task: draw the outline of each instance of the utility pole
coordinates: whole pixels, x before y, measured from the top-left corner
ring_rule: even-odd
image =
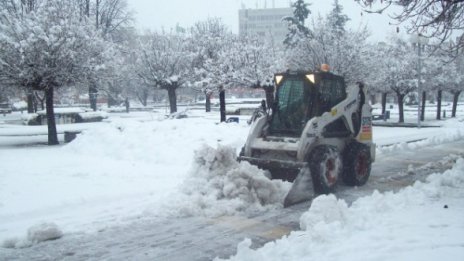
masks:
[[[420,130],[421,126],[420,118],[421,112],[421,72],[421,47],[420,38],[418,41],[418,120],[417,118],[418,123],[418,127]],[[419,34],[419,38],[421,37]]]

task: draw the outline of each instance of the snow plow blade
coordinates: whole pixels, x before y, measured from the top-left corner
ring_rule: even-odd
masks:
[[[251,157],[240,156],[237,160],[240,162],[241,161],[246,161],[253,165],[255,165],[259,167],[259,168],[268,169],[280,168],[287,169],[301,169],[307,166],[307,164],[305,163],[290,161],[270,159],[263,159]]]
[[[284,200],[284,208],[303,202],[312,200],[314,196],[313,186],[312,179],[310,171],[308,167],[303,167],[300,171],[295,179],[291,188],[286,196]]]
[[[303,202],[313,200],[314,194],[312,179],[308,164],[307,163],[287,161],[275,160],[262,159],[242,156],[238,157],[238,161],[246,161],[263,169],[272,169],[276,168],[283,169],[300,169],[296,177],[293,182],[292,186],[284,200],[284,207],[288,207]]]

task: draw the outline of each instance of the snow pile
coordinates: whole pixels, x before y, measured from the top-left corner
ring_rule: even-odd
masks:
[[[44,241],[53,240],[60,238],[64,235],[63,234],[56,224],[52,223],[43,223],[29,228],[28,233],[28,237],[27,235],[28,240],[34,243],[39,243]]]
[[[370,196],[358,199],[349,208],[343,200],[337,200],[334,195],[321,196],[315,199],[309,211],[302,215],[300,221],[301,231],[297,231],[277,241],[269,243],[257,250],[251,249],[251,240],[244,240],[238,247],[238,253],[230,260],[440,260],[461,260],[464,255],[464,223],[461,215],[464,210],[464,203],[461,199],[464,195],[464,159],[460,158],[454,167],[443,174],[434,174],[428,177],[425,183],[417,182],[412,186],[395,193],[390,192],[384,193],[375,192]]]
[[[171,119],[179,119],[188,118],[188,111],[186,110],[184,111],[171,113],[171,114],[166,116],[166,118]]]
[[[86,112],[83,112],[79,113],[79,115],[85,122],[85,120],[98,119],[107,119],[108,117],[108,116],[107,112],[101,111],[90,111]]]
[[[28,125],[29,122],[36,119],[38,115],[39,114],[33,113],[26,113],[28,114],[23,114],[21,115],[21,119],[24,125]]]
[[[56,224],[52,223],[42,223],[37,225],[36,225],[29,228],[27,234],[27,239],[22,239],[22,240],[15,238],[6,239],[3,243],[3,247],[10,248],[20,248],[29,247],[35,244],[46,241],[51,240],[55,240],[61,238],[63,235],[63,233]]]
[[[290,183],[277,180],[271,180],[267,177],[265,172],[252,165],[247,162],[237,162],[235,149],[228,146],[220,146],[216,149],[206,145],[195,152],[193,167],[189,175],[179,190],[188,198],[181,198],[179,204],[178,215],[193,215],[218,216],[227,214],[232,215],[237,212],[262,210],[282,207],[284,198],[290,187]]]
[[[85,108],[75,107],[71,107],[69,108],[54,108],[54,113],[59,114],[64,114],[81,113],[85,113],[86,111],[86,109]],[[36,114],[42,115],[46,115],[46,110],[41,110],[36,112],[38,113]]]

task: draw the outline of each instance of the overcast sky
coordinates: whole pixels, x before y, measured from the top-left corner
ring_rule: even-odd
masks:
[[[173,28],[178,24],[183,27],[187,27],[192,26],[195,22],[203,20],[209,17],[220,17],[230,28],[234,33],[238,33],[238,11],[243,5],[247,8],[264,8],[265,4],[270,9],[273,5],[276,7],[288,7],[290,0],[185,0],[128,0],[129,8],[134,11],[137,25],[139,29],[159,30],[163,28],[168,31]],[[361,15],[362,10],[354,0],[338,0],[344,7],[344,13],[349,16],[351,20],[348,25],[354,29],[358,28],[361,24],[366,24],[370,30],[372,35],[370,40],[375,41],[380,41],[384,40],[386,36],[393,33],[396,27],[388,24],[392,21],[387,15],[369,14],[365,14]],[[324,15],[328,13],[333,7],[333,0],[309,0],[305,2],[311,3],[310,9],[314,18],[319,14]]]

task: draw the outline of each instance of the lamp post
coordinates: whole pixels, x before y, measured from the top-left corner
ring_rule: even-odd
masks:
[[[418,115],[417,122],[419,130],[421,127],[421,122],[420,124],[421,118],[421,94],[422,90],[421,75],[422,65],[421,56],[422,46],[426,44],[427,44],[428,40],[429,39],[423,36],[419,33],[420,34],[414,35],[411,38],[411,42],[417,44],[418,62]]]

